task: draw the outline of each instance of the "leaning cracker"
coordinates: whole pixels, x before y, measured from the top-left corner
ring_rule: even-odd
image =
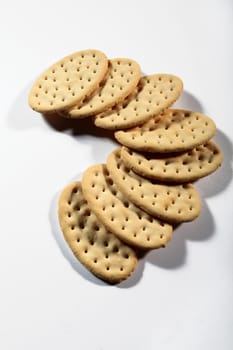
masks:
[[[98,164],[89,168],[84,172],[82,180],[82,186],[84,195],[90,207],[102,223],[112,232],[122,240],[131,245],[145,249],[150,249],[162,247],[171,239],[173,229],[171,225],[162,222],[152,217],[137,207],[126,198],[118,189],[112,179],[105,165]]]
[[[124,244],[114,235],[108,232],[92,211],[90,210],[86,201],[83,196],[82,190],[80,182],[76,182],[67,186],[63,191],[60,197],[58,211],[60,224],[65,238],[73,253],[80,262],[95,275],[100,278],[111,283],[117,283],[127,278],[133,271],[137,263],[137,259],[133,250]]]
[[[45,71],[36,81],[32,87],[29,96],[29,105],[36,111],[43,113],[65,110],[74,105],[80,103],[96,89],[104,78],[108,68],[108,60],[104,53],[100,51],[90,49],[77,52],[65,57],[54,64]]]
[[[121,144],[133,149],[141,151],[150,152],[166,153],[167,152],[180,152],[188,150],[206,142],[215,134],[216,128],[215,124],[212,119],[203,114],[195,112],[175,109],[168,109],[159,115],[152,118],[142,125],[128,130],[124,130],[115,132],[115,137]]]
[[[107,161],[107,167],[111,175],[113,180],[119,188],[120,191],[132,202],[147,212],[165,221],[177,223],[194,220],[200,214],[201,205],[198,193],[191,184],[179,185],[163,185],[152,182],[136,174],[130,169],[125,166],[121,159],[120,153],[120,149],[117,149],[110,154]]]
[[[137,62],[131,59],[125,58],[117,58],[109,60],[109,67],[108,72],[104,80],[101,84],[99,89],[94,92],[91,96],[84,101],[82,105],[76,106],[72,108],[69,112],[70,118],[76,118],[95,115],[104,111],[124,100],[125,98],[133,92],[136,87],[141,76],[141,71],[140,67]]]
[[[169,74],[157,74],[155,75],[145,76],[140,79],[137,89],[126,101],[111,111],[101,114],[95,118],[95,122],[96,126],[113,130],[129,128],[143,123],[153,116],[158,114],[163,110],[171,106],[178,98],[181,94],[183,87],[182,81],[176,76]]]
[[[205,144],[196,147],[188,152],[166,155],[161,155],[154,153],[139,153],[125,147],[121,147],[121,157],[126,167],[130,168],[139,175],[156,180],[176,183],[191,182],[208,175],[215,171],[222,163],[222,154],[220,150],[214,142],[210,141]]]

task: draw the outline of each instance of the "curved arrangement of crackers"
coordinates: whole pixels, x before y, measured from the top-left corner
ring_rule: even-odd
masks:
[[[64,188],[61,193],[58,205],[58,215],[60,226],[66,241],[76,258],[92,273],[99,278],[109,283],[118,283],[130,276],[136,267],[138,259],[138,250],[149,250],[164,247],[169,243],[177,224],[195,219],[201,213],[201,201],[193,182],[214,172],[221,165],[223,158],[220,148],[211,140],[217,130],[213,120],[204,114],[193,111],[170,108],[182,93],[183,85],[181,78],[171,74],[154,74],[141,77],[141,68],[137,62],[129,58],[118,58],[108,59],[104,53],[98,50],[89,49],[77,52],[63,58],[42,73],[33,85],[29,95],[29,104],[32,109],[41,113],[52,113],[64,117],[79,119],[85,117],[91,117],[96,126],[114,131],[115,138],[121,145],[108,156],[106,163],[91,166],[84,172],[81,182],[74,182]]]
[[[181,185],[176,185],[160,184],[154,183],[147,179],[136,174],[129,168],[125,166],[121,159],[120,153],[120,149],[117,149],[108,156],[107,165],[108,169],[114,181],[127,198],[150,214],[163,220],[166,222],[177,223],[194,220],[200,214],[201,205],[199,197],[197,192],[191,184]]]

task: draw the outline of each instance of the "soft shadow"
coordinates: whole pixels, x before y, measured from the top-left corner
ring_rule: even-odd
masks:
[[[202,207],[200,215],[192,222],[183,224],[178,227],[176,232],[184,238],[192,241],[196,241],[199,242],[208,240],[212,238],[214,234],[215,230],[215,227],[214,218],[208,206],[206,201],[202,198]]]
[[[28,84],[21,92],[14,101],[12,105],[9,110],[7,118],[7,123],[10,128],[20,131],[21,130],[27,130],[36,127],[41,127],[41,124],[44,124],[42,119],[41,118],[40,114],[37,113],[32,110],[29,106],[28,101],[28,97],[30,89],[32,85],[33,84]]]
[[[217,130],[216,134],[213,139],[222,151],[223,157],[223,162],[220,168],[216,170],[213,174],[209,175],[209,176],[199,180],[196,184],[198,190],[206,197],[210,197],[219,193],[225,190],[229,185],[232,180],[233,174],[232,164],[233,154],[233,146],[231,142],[227,136],[221,131]]]
[[[46,114],[42,115],[42,116],[47,125],[57,131],[60,131],[71,130],[71,135],[76,136],[85,135],[89,135],[104,138],[109,138],[115,141],[114,136],[114,135],[112,131],[97,127],[95,125],[92,117],[88,117],[80,119],[74,119],[63,117],[57,114]]]
[[[127,288],[135,286],[141,279],[142,278],[145,265],[145,261],[146,251],[141,250],[143,251],[138,250],[138,251],[135,249],[137,255],[138,261],[138,263],[135,269],[135,270],[130,277],[126,280],[121,282],[120,284],[116,285],[119,288]]]
[[[110,153],[117,145],[114,136],[113,132],[95,126],[93,121],[91,117],[75,120],[67,118],[57,115],[43,115],[43,118],[47,125],[55,130],[60,132],[64,132],[75,140],[80,141],[84,144],[92,145],[93,161],[95,163],[101,163],[106,162],[107,157]]]
[[[172,108],[182,109],[187,110],[191,110],[195,112],[199,112],[202,113],[203,111],[203,107],[196,97],[190,93],[184,90],[181,95],[180,97],[173,106]]]
[[[185,264],[186,260],[187,253],[186,240],[199,241],[204,241],[210,239],[213,235],[215,231],[215,226],[213,217],[209,209],[205,200],[203,198],[202,203],[202,209],[201,213],[197,219],[192,222],[188,223],[184,223],[178,226],[174,231],[172,240],[168,244],[166,248],[152,251],[147,255],[147,261],[162,268],[169,269],[176,269],[180,267]]]

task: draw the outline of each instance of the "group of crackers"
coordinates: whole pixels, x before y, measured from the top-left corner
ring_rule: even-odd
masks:
[[[29,103],[32,109],[43,114],[55,113],[66,118],[77,119],[91,117],[97,127],[113,130],[116,139],[121,145],[110,154],[105,164],[99,164],[89,167],[83,174],[82,181],[69,184],[61,193],[58,206],[58,215],[61,228],[65,238],[72,251],[79,261],[96,276],[110,283],[118,283],[131,275],[137,264],[139,250],[148,250],[164,247],[172,237],[173,230],[180,223],[194,220],[201,212],[201,203],[199,195],[192,183],[200,178],[208,175],[216,170],[222,163],[222,153],[214,142],[210,140],[216,132],[216,126],[212,119],[200,113],[170,108],[182,93],[183,83],[178,77],[170,74],[158,74],[142,76],[140,65],[132,59],[124,58],[108,59],[103,52],[89,49],[77,52],[65,57],[50,67],[36,80],[30,92]]]

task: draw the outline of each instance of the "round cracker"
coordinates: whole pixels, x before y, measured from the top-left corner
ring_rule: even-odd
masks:
[[[29,104],[33,110],[43,113],[47,113],[57,111],[64,110],[76,104],[80,103],[96,89],[104,78],[108,68],[108,60],[104,53],[100,51],[91,49],[77,52],[65,57],[54,64],[50,67],[36,80],[31,89],[29,96]]]
[[[80,182],[74,182],[66,187],[60,195],[58,211],[60,225],[66,240],[73,253],[82,264],[96,276],[110,283],[117,283],[129,277],[135,268],[137,261],[136,253],[132,249],[121,242],[117,237],[106,230],[106,229],[90,209],[85,199],[84,199]]]
[[[164,153],[171,152],[182,152],[193,148],[208,141],[212,137],[213,137],[216,131],[216,126],[212,119],[201,113],[183,110],[173,109],[168,109],[158,116],[152,118],[142,125],[137,127],[126,130],[122,130],[115,132],[116,139],[123,145],[139,151]]]
[[[125,147],[121,147],[121,158],[126,167],[130,168],[135,172],[140,175],[148,178],[165,182],[179,183],[192,182],[210,174],[216,170],[221,165],[223,157],[221,151],[214,142],[210,141],[205,144],[196,147],[188,152],[180,153],[176,154],[162,155],[155,153],[139,153]]]
[[[102,112],[117,104],[125,99],[129,95],[133,92],[136,87],[141,76],[141,71],[140,67],[138,63],[131,59],[125,58],[117,58],[109,60],[109,67],[108,72],[104,80],[101,84],[99,89],[94,92],[91,96],[84,101],[82,105],[76,106],[72,108],[69,112],[70,118],[77,118],[87,116],[92,116]]]
[[[178,98],[181,94],[183,88],[183,84],[179,77],[169,74],[154,74],[156,75],[145,76],[141,78],[135,92],[128,97],[122,104],[118,105],[111,111],[96,116],[95,121],[95,126],[113,130],[126,129],[143,123],[166,108],[170,107]]]

